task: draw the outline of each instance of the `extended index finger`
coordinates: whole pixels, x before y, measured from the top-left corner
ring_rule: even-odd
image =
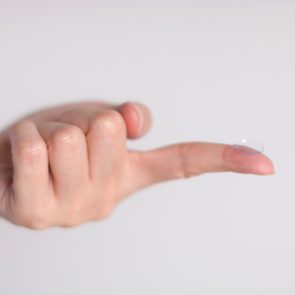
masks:
[[[273,163],[268,157],[262,154],[246,155],[240,152],[231,145],[218,143],[198,142],[183,143],[175,144],[144,152],[130,151],[130,159],[133,183],[134,187],[139,188],[165,181],[170,180],[190,177],[205,173],[214,172],[225,172],[229,171],[239,173],[250,173],[258,175],[265,175],[274,173]]]

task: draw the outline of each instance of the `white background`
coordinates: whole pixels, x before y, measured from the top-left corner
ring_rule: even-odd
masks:
[[[259,176],[228,173],[217,173],[158,185],[135,194],[118,206],[111,217],[105,221],[86,224],[74,229],[52,229],[44,231],[33,231],[0,221],[0,294],[39,294],[150,294],[201,294],[295,294],[295,239],[294,235],[295,213],[294,177],[295,149],[294,131],[295,67],[295,1],[289,1],[61,1],[0,1],[0,89],[1,111],[0,124],[4,127],[29,112],[56,104],[96,98],[120,103],[126,100],[136,100],[146,104],[153,110],[154,126],[150,134],[137,142],[128,143],[132,148],[147,149],[180,141],[196,140],[231,143],[240,138],[247,137],[259,140],[266,146],[266,154],[274,160],[276,176]]]

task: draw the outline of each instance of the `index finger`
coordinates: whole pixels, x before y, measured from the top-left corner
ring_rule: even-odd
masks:
[[[181,178],[187,178],[205,173],[214,172],[225,172],[229,171],[239,173],[250,173],[258,175],[265,175],[274,173],[273,163],[268,157],[262,154],[258,154],[246,156],[231,145],[218,143],[198,142],[190,142],[171,145],[145,152],[140,152],[134,151],[130,152],[130,159],[132,164],[134,176],[132,179],[136,179],[135,186],[139,188],[156,183]]]

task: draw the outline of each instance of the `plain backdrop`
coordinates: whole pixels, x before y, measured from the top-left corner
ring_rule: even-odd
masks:
[[[265,152],[275,163],[276,175],[267,177],[229,173],[216,173],[157,185],[135,194],[119,205],[107,220],[85,224],[77,228],[36,231],[14,226],[3,220],[0,224],[0,295],[97,294],[108,295],[123,294],[190,295],[227,294],[295,294],[295,239],[294,235],[295,213],[294,183],[295,143],[294,137],[295,61],[295,1],[276,1],[86,1],[30,1],[0,0],[0,90],[1,110],[0,123],[3,128],[31,111],[63,103],[95,99],[119,103],[129,100],[139,101],[151,107],[154,118],[153,129],[146,137],[138,141],[128,142],[129,148],[148,149],[176,142],[189,141],[205,141],[229,143],[244,137],[255,139],[265,144]]]

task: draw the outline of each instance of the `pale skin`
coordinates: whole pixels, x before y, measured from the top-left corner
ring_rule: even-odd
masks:
[[[264,154],[245,156],[228,144],[201,142],[178,143],[147,151],[127,150],[126,139],[136,139],[142,137],[151,127],[151,113],[146,106],[138,103],[130,102],[115,105],[100,101],[88,101],[51,107],[25,116],[0,133],[0,216],[17,225],[33,229],[45,229],[51,227],[73,227],[87,222],[101,220],[111,215],[112,211],[119,202],[139,190],[157,183],[175,179],[182,179],[210,172],[230,172],[261,175],[274,174],[273,162]]]

